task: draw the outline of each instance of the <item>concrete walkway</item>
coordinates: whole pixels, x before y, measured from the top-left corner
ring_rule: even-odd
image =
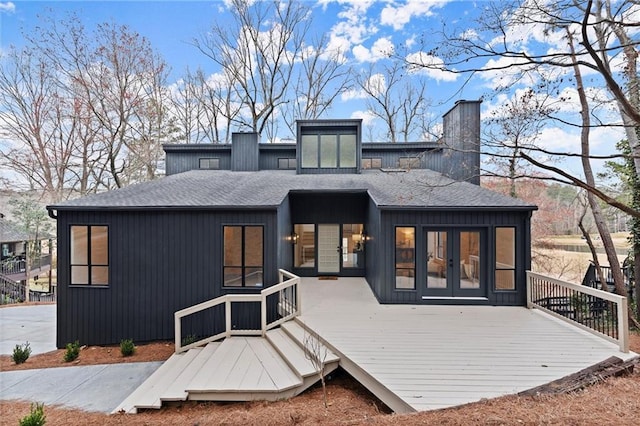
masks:
[[[29,342],[32,351],[32,355],[56,350],[56,304],[49,305],[16,306],[0,308],[0,354],[5,355],[11,355],[16,345],[21,345]]]
[[[47,405],[58,405],[90,411],[110,413],[132,392],[160,366],[163,362],[146,362],[119,364],[67,367],[0,372],[0,400],[20,400],[43,403]],[[32,355],[56,350],[56,305],[35,305],[0,308],[0,354],[11,355],[15,345],[29,342],[32,349]]]

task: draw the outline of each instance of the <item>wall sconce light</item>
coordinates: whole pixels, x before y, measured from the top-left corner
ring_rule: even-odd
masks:
[[[299,235],[297,233],[293,232],[290,236],[289,238],[292,244],[297,244],[299,239]]]
[[[365,232],[363,231],[360,237],[361,237],[361,243],[365,243],[366,242],[368,238]]]

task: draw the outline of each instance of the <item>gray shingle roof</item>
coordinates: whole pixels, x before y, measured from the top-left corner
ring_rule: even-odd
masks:
[[[240,172],[209,170],[197,170],[186,172],[104,193],[88,196],[49,207],[53,209],[134,208],[272,208],[280,205],[290,191],[324,191],[367,192],[376,205],[382,208],[421,208],[432,209],[455,208],[479,209],[494,208],[531,210],[537,208],[520,200],[502,195],[469,183],[451,180],[436,172],[418,169],[404,172],[366,171],[360,174],[319,174],[298,175],[293,171],[280,171],[270,170],[255,172]]]
[[[5,219],[0,218],[0,242],[16,242],[27,241],[30,239],[28,233],[21,230],[14,224],[10,222]]]

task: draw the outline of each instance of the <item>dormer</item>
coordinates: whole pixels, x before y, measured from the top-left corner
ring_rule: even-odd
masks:
[[[362,154],[361,148],[362,144],[361,133],[362,119],[349,119],[345,120],[297,120],[296,158],[296,169],[298,174],[337,174],[360,173]]]

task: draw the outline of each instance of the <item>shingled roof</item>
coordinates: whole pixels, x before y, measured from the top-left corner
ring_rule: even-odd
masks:
[[[274,208],[280,205],[290,192],[367,192],[378,208],[465,209],[502,209],[533,210],[537,208],[520,200],[505,196],[470,183],[454,181],[430,170],[416,169],[407,171],[391,171],[369,170],[359,174],[297,174],[293,171],[281,171],[269,170],[254,172],[237,172],[217,170],[196,170],[177,174],[153,181],[133,185],[120,189],[88,196],[48,207],[53,210],[190,208]]]
[[[20,229],[14,224],[5,219],[0,218],[0,242],[16,242],[27,241],[30,239],[28,234]]]

